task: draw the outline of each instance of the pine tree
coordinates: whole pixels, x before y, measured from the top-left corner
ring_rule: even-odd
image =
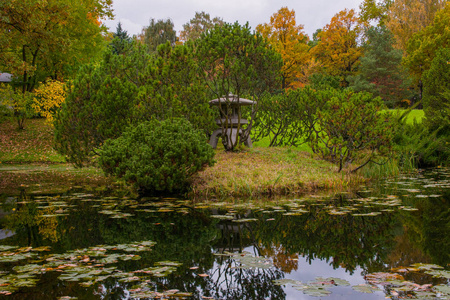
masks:
[[[397,106],[405,99],[409,97],[409,93],[407,87],[407,82],[403,70],[401,69],[402,51],[393,48],[394,38],[391,32],[384,26],[370,27],[366,33],[368,40],[365,46],[365,55],[360,59],[359,74],[354,76],[349,76],[350,87],[357,91],[368,91],[372,93],[376,96],[380,96],[389,107]]]

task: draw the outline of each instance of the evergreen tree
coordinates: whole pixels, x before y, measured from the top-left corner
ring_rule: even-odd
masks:
[[[111,41],[110,46],[114,49],[112,50],[114,54],[122,54],[125,52],[125,48],[131,43],[132,39],[128,34],[127,31],[123,30],[120,21],[117,26],[116,31],[117,32],[113,33],[113,38],[115,38]]]
[[[406,84],[408,83],[401,68],[402,54],[401,50],[393,48],[394,37],[385,26],[370,27],[366,33],[368,40],[365,46],[365,55],[360,59],[359,74],[354,76],[349,76],[350,87],[357,91],[368,91],[372,93],[376,96],[380,96],[389,107],[393,107],[399,105],[402,101],[410,96]]]

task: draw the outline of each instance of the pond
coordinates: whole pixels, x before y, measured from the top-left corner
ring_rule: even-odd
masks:
[[[351,194],[283,199],[266,199],[239,201],[193,201],[171,198],[154,198],[132,199],[74,189],[64,194],[41,195],[23,190],[19,196],[3,195],[0,240],[0,296],[9,299],[310,299],[450,299],[450,169],[435,169],[382,181]]]

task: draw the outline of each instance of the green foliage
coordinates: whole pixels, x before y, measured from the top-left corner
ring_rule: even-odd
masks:
[[[368,93],[355,93],[352,91],[327,90],[322,92],[327,100],[323,109],[317,111],[317,124],[311,137],[310,143],[314,153],[318,154],[322,157],[338,164],[340,172],[347,165],[353,162],[361,164],[351,171],[356,171],[370,162],[376,160],[377,155],[388,153],[391,147],[393,132],[393,123],[389,114],[382,114],[378,112],[385,107],[380,97],[374,98]]]
[[[216,25],[213,29],[208,31],[195,41],[195,53],[201,74],[212,94],[216,98],[226,97],[228,101],[228,94],[234,94],[240,97],[250,97],[254,100],[258,100],[260,96],[267,92],[271,93],[279,89],[281,84],[280,70],[282,66],[282,60],[279,54],[268,47],[268,43],[260,34],[251,32],[248,24],[242,26],[236,22],[233,24],[226,23],[222,25]],[[235,142],[227,144],[227,150],[232,150],[241,143],[237,138]],[[222,124],[223,129],[232,125]],[[248,135],[248,131],[243,134],[245,140]],[[250,123],[247,129],[251,128],[251,117]],[[223,111],[222,115],[227,115]]]
[[[215,128],[215,116],[213,111],[208,104],[208,91],[203,78],[199,76],[197,63],[193,58],[193,48],[189,45],[180,45],[173,47],[168,43],[158,46],[157,56],[153,61],[151,67],[146,70],[148,78],[140,96],[140,103],[146,112],[144,113],[150,115],[159,120],[182,116],[191,122],[196,129],[200,129],[207,133]]]
[[[112,0],[87,0],[78,1],[56,0],[41,1],[37,0],[2,0],[0,4],[0,49],[0,70],[7,71],[20,78],[23,92],[27,91],[31,92],[36,84],[50,76],[55,79],[73,75],[80,65],[98,57],[104,45],[104,39],[102,35],[107,28],[101,25],[101,20],[112,16]]]
[[[440,128],[440,132],[449,135],[450,129],[450,63],[450,48],[443,48],[437,52],[436,56],[433,60],[429,69],[423,76],[424,87],[423,100],[424,111],[426,116],[425,123],[432,130]]]
[[[221,18],[215,17],[211,20],[210,14],[203,12],[196,12],[194,17],[187,23],[183,25],[183,29],[180,33],[180,40],[185,42],[189,40],[193,41],[199,38],[205,32],[212,29],[216,25],[221,25],[224,23]]]
[[[0,113],[4,113],[4,116],[11,117],[17,121],[18,129],[24,129],[25,119],[32,117],[35,113],[33,107],[32,108],[34,95],[30,92],[26,91],[24,92],[20,91],[16,88],[9,84],[5,85],[0,84]]]
[[[117,26],[116,31],[113,35],[113,39],[110,43],[110,47],[114,48],[113,49],[113,53],[116,54],[124,54],[127,47],[128,47],[132,40],[130,36],[128,35],[127,31],[123,30],[122,27],[121,23],[119,22]]]
[[[450,32],[449,28],[450,20],[450,2],[447,2],[443,9],[437,11],[432,23],[413,35],[409,40],[407,46],[407,55],[405,55],[403,62],[418,82],[422,77],[423,73],[429,69],[439,49],[450,47]]]
[[[428,128],[422,124],[412,123],[414,124],[401,124],[397,129],[394,139],[396,156],[400,167],[403,169],[408,169],[412,167],[424,167],[437,166],[443,164],[448,164],[450,159],[450,138],[447,136],[439,135],[437,130],[430,132]]]
[[[128,126],[137,124],[142,121],[153,119],[162,120],[175,117],[185,117],[197,128],[207,131],[214,126],[214,118],[212,110],[208,106],[206,98],[206,88],[196,72],[196,65],[188,46],[177,46],[173,48],[168,44],[159,46],[156,56],[148,54],[145,46],[134,42],[125,48],[124,55],[115,55],[111,49],[105,54],[101,64],[86,66],[81,69],[70,90],[66,101],[60,113],[56,116],[55,131],[56,149],[67,157],[69,161],[81,166],[86,162],[107,139],[113,139],[119,137]]]
[[[125,128],[136,122],[135,109],[137,105],[137,87],[131,81],[122,79],[126,74],[122,72],[121,67],[137,68],[142,66],[128,64],[127,57],[114,55],[107,53],[102,65],[97,67],[90,65],[82,67],[69,90],[68,95],[60,112],[56,115],[54,124],[55,128],[55,147],[57,151],[66,156],[67,160],[81,167],[95,152],[107,138],[117,138]]]
[[[341,87],[340,84],[340,80],[339,76],[335,76],[329,75],[322,73],[313,73],[309,78],[309,82],[311,87],[315,89],[325,89],[329,88],[338,89]]]
[[[214,150],[206,143],[206,137],[200,132],[194,129],[186,119],[168,119],[161,122],[155,120],[142,123],[137,126],[126,131],[118,139],[106,141],[102,149],[98,162],[105,173],[114,175],[134,184],[137,188],[150,192],[170,192],[183,191],[187,188],[190,177],[207,165],[213,165]]]
[[[408,90],[409,83],[401,67],[402,54],[401,50],[395,49],[393,47],[394,40],[393,36],[385,26],[371,27],[365,32],[368,40],[365,46],[364,56],[360,58],[359,75],[350,76],[346,79],[350,82],[350,87],[357,92],[362,91],[366,91],[371,93],[375,96],[380,96],[388,107],[398,107],[402,100],[410,98]]]
[[[156,52],[158,46],[167,42],[174,46],[177,40],[176,33],[174,28],[174,24],[171,19],[163,20],[161,19],[156,21],[152,18],[150,22],[149,26],[145,27],[144,28],[140,37],[142,41],[146,44],[150,52]]]
[[[309,87],[302,89],[292,90],[285,93],[272,96],[268,95],[260,99],[253,129],[253,140],[256,142],[268,136],[270,140],[269,146],[282,146],[284,145],[297,146],[308,141],[317,122],[317,111],[322,108],[326,100],[323,96],[323,93],[317,92]],[[339,79],[335,81],[339,86]]]

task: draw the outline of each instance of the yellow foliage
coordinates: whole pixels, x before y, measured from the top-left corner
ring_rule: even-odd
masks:
[[[46,118],[48,122],[52,123],[54,115],[61,106],[65,99],[64,83],[54,80],[50,80],[35,90],[35,97],[32,106],[36,113],[40,114]]]
[[[325,26],[322,31],[318,34],[319,43],[311,50],[317,58],[327,70],[329,74],[342,77],[342,78],[355,72],[360,58],[363,54],[362,49],[359,44],[363,31],[363,26],[355,11],[346,9],[338,13],[332,18],[330,23]]]
[[[283,61],[282,73],[283,81],[283,88],[294,88],[299,82],[304,83],[306,80],[305,74],[309,68],[311,58],[308,52],[309,48],[307,44],[308,40],[308,36],[303,31],[303,25],[296,25],[295,14],[295,10],[290,10],[286,7],[282,7],[279,11],[275,13],[271,16],[270,23],[260,24],[255,28],[261,35],[267,39],[274,50],[281,54]]]
[[[437,11],[443,8],[448,0],[395,0],[390,7],[388,13],[388,21],[386,25],[391,31],[393,33],[396,40],[396,47],[405,51],[407,47],[408,41],[413,35],[414,33],[418,32],[430,24],[431,24]]]

